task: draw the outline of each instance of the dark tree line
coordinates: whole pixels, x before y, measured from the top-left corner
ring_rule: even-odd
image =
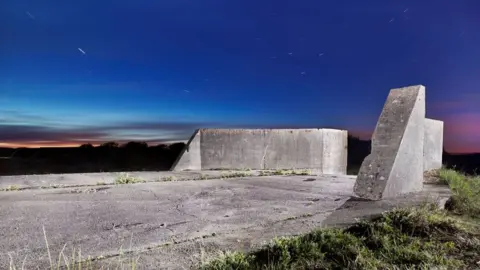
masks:
[[[62,148],[21,148],[17,149],[5,148],[0,148],[0,175],[63,173],[113,172],[124,171],[155,171],[168,170],[179,155],[185,145],[184,143],[165,144],[150,146],[145,142],[132,141],[122,145],[115,142],[106,142],[96,147],[90,144],[84,144],[78,147]],[[371,141],[358,138],[348,135],[348,173],[356,174],[364,159],[371,152]],[[453,155],[444,151],[443,158],[443,164],[447,167],[457,169],[469,174],[480,173],[480,154],[462,155]]]
[[[76,173],[99,172],[130,171],[153,171],[168,170],[181,152],[185,145],[184,143],[167,144],[152,146],[148,146],[146,142],[129,142],[123,145],[113,142],[106,142],[99,146],[94,146],[90,144],[84,144],[79,147],[61,148],[41,148],[31,149],[27,148],[13,149],[0,149],[0,171],[0,175],[31,174],[58,173]]]
[[[480,174],[480,154],[451,154],[444,150],[443,151],[443,158],[442,162],[444,167],[458,170],[467,174]],[[348,169],[349,173],[356,174],[362,163],[364,159],[371,151],[371,140],[362,140],[358,138],[348,135]]]

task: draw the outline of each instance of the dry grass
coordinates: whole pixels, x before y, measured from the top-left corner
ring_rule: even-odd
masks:
[[[87,256],[83,256],[81,250],[73,248],[70,256],[66,254],[66,245],[64,245],[55,260],[51,253],[51,252],[46,231],[44,226],[42,226],[44,238],[49,264],[49,270],[100,270],[108,269],[113,270],[135,270],[137,267],[138,259],[130,259],[125,262],[120,256],[117,265],[102,265],[97,262],[101,261],[104,257],[102,256],[95,257]],[[21,263],[16,262],[13,256],[9,254],[10,259],[9,270],[28,270],[25,265],[27,261],[28,257],[24,257]]]

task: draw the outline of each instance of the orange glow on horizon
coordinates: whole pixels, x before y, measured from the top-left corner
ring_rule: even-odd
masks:
[[[84,144],[90,144],[95,147],[100,146],[103,142],[27,142],[21,143],[17,142],[7,143],[0,143],[0,148],[62,148],[79,147]],[[151,142],[147,143],[149,146],[153,146],[163,144],[169,144],[181,142],[187,142],[185,141],[179,140],[177,141],[167,141]],[[120,145],[125,144],[133,140],[129,140],[127,141],[113,141]]]
[[[0,147],[7,148],[35,148],[50,147],[54,148],[71,147],[78,147],[83,144],[88,144],[86,143],[62,142],[45,142],[41,143],[37,142],[30,142],[20,143],[16,142],[18,143],[0,143]],[[101,143],[94,144],[92,143],[93,146],[99,146],[100,144]]]
[[[0,143],[0,148],[63,148],[78,147],[83,144],[88,144],[88,142],[26,142],[22,143],[16,142],[10,143]],[[480,153],[480,145],[474,146],[475,147],[454,143],[445,142],[445,149],[448,153],[453,154],[463,154]],[[359,138],[362,140],[370,140],[372,132],[364,131],[357,131],[349,133],[353,136]],[[148,143],[149,146],[153,146],[161,144],[168,144],[180,142],[187,142],[180,140],[179,141],[159,142],[152,142]],[[105,142],[91,142],[90,144],[95,147],[98,146]],[[120,145],[130,142],[128,141],[115,141]]]

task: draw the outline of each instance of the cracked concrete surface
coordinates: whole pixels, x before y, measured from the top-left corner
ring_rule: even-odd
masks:
[[[56,188],[73,187],[78,187],[102,185],[110,185],[115,184],[116,179],[125,175],[148,182],[162,182],[177,181],[200,180],[228,178],[242,176],[261,176],[262,173],[275,172],[272,170],[206,170],[202,171],[169,171],[147,172],[138,171],[133,172],[86,173],[64,174],[23,175],[0,176],[0,190],[7,189],[12,186],[21,189]],[[319,173],[314,170],[307,170],[313,175]]]
[[[388,201],[374,202],[355,201],[351,199],[355,176],[267,176],[214,180],[148,183],[100,187],[96,192],[71,192],[83,188],[38,189],[8,192],[0,192],[0,269],[8,269],[9,259],[8,253],[12,255],[18,267],[27,255],[25,269],[46,268],[49,264],[42,227],[45,227],[52,256],[55,262],[58,258],[58,254],[66,243],[66,255],[71,254],[71,248],[81,249],[82,256],[106,257],[94,263],[105,265],[116,265],[121,259],[138,258],[138,269],[188,269],[202,260],[211,252],[221,249],[246,250],[257,247],[276,236],[300,234],[321,226],[343,226],[353,222],[354,218],[377,214],[396,206],[412,204],[423,202],[428,197],[434,199],[450,195],[447,187],[428,185],[424,192]],[[125,253],[122,257],[117,256],[122,249]]]

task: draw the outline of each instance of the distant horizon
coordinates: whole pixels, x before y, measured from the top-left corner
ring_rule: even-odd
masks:
[[[79,142],[61,143],[55,142],[35,143],[35,142],[23,144],[16,144],[0,143],[0,148],[8,148],[15,149],[26,148],[30,149],[53,148],[74,148],[79,147],[82,145],[89,144],[95,147],[97,147],[104,143],[114,142],[120,145],[118,146],[124,145],[130,142],[145,142],[149,147],[154,146],[165,144],[166,145],[178,143],[188,143],[189,138],[185,139],[171,140],[165,141],[161,140],[157,141],[132,140],[114,140],[116,139],[111,140],[96,142]],[[366,135],[365,132],[355,134],[349,132],[349,136],[359,139],[363,141],[371,141],[371,135]],[[456,151],[452,150],[447,147],[443,147],[445,151],[450,154],[460,155],[467,154],[480,154],[480,151],[476,152]]]

